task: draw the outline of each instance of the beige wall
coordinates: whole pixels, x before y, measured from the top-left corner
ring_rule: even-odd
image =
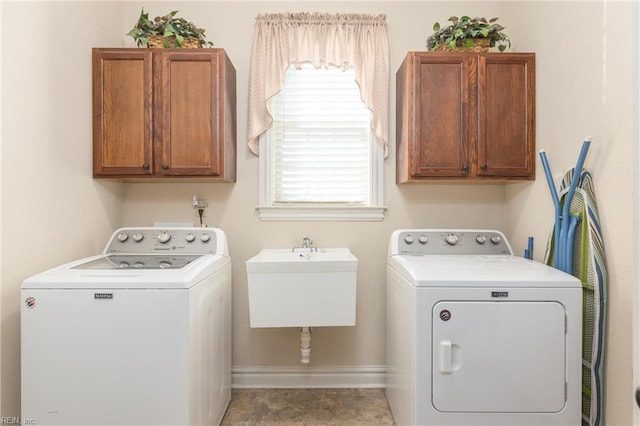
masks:
[[[540,34],[527,40],[537,53],[537,147],[546,149],[557,184],[566,170],[574,167],[585,136],[590,135],[593,139],[585,167],[592,171],[607,254],[609,278],[607,344],[605,371],[606,424],[631,425],[634,410],[632,380],[632,312],[633,308],[632,173],[632,78],[639,78],[632,75],[631,28],[632,21],[631,5],[627,2],[554,3],[553,14],[534,6],[526,12],[530,20],[542,29],[559,27],[568,37],[555,37],[552,44]],[[539,166],[535,185],[512,185],[507,187],[507,231],[521,253],[527,236],[535,236],[535,259],[542,260],[554,210],[543,170]]]
[[[114,44],[120,41],[122,13],[118,5],[106,3],[34,3],[2,2],[2,143],[1,184],[2,190],[1,255],[1,367],[0,374],[2,397],[0,416],[19,416],[20,386],[20,302],[19,291],[22,280],[27,276],[67,261],[94,254],[102,249],[113,228],[122,224],[122,184],[94,181],[91,176],[91,46],[98,44]],[[111,28],[114,22],[119,26],[116,32]]]
[[[504,230],[520,255],[529,234],[536,237],[536,258],[540,260],[553,212],[542,170],[535,182],[506,185],[429,185],[399,186],[395,184],[394,120],[390,119],[391,153],[385,164],[385,202],[389,209],[383,222],[260,222],[254,209],[258,199],[258,159],[246,148],[249,60],[255,15],[262,12],[306,11],[385,13],[388,21],[392,76],[408,50],[421,50],[434,22],[458,14],[498,16],[509,29],[514,50],[537,52],[537,146],[546,148],[557,175],[574,164],[583,135],[595,136],[587,166],[593,170],[598,192],[611,274],[607,400],[607,424],[630,424],[632,416],[631,391],[631,323],[630,200],[631,184],[630,103],[629,26],[629,3],[604,1],[552,3],[524,2],[345,2],[299,3],[252,2],[38,3],[2,3],[3,92],[2,155],[2,371],[2,415],[17,415],[19,406],[19,288],[22,278],[57,263],[100,251],[109,231],[119,225],[149,225],[156,221],[196,221],[190,200],[194,192],[209,202],[206,221],[226,230],[233,262],[234,369],[299,368],[298,333],[291,329],[259,330],[248,327],[246,260],[265,247],[289,247],[308,235],[320,246],[347,246],[359,258],[357,327],[314,329],[312,345],[312,366],[325,369],[383,367],[385,362],[385,255],[390,232],[401,227],[486,227]],[[132,46],[134,42],[123,35],[134,23],[143,5],[152,17],[176,9],[205,29],[210,40],[227,51],[238,72],[238,181],[234,184],[121,184],[91,180],[90,46]],[[30,34],[18,34],[18,28],[25,21],[38,23]],[[391,79],[390,114],[394,117],[395,77]],[[52,22],[56,23],[55,39],[50,38]]]

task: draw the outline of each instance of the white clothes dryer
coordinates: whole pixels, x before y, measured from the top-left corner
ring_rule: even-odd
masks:
[[[581,423],[581,378],[582,290],[580,281],[572,276],[540,263],[515,256],[503,233],[491,230],[402,229],[391,235],[387,265],[387,399],[397,425],[577,425]]]
[[[77,425],[186,425],[219,424],[231,399],[231,267],[226,238],[222,230],[214,228],[122,228],[114,233],[102,254],[68,263],[26,279],[21,289],[22,418],[36,424]]]

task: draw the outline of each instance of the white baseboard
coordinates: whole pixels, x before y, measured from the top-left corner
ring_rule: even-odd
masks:
[[[296,367],[248,367],[234,366],[232,370],[232,388],[245,388],[385,388],[385,366],[325,367],[302,366]]]

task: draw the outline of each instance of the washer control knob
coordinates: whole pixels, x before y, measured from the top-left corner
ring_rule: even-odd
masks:
[[[423,234],[421,234],[418,239],[421,244],[426,244],[428,242],[428,238],[427,235]]]
[[[459,240],[459,237],[455,234],[448,234],[445,238],[446,242],[450,245],[453,246],[457,244]]]
[[[128,238],[128,234],[122,232],[117,235],[117,240],[121,242],[121,243],[125,242]]]
[[[142,233],[138,232],[137,232],[133,234],[132,237],[135,242],[140,242],[144,239],[144,235]]]
[[[140,261],[136,261],[138,262],[135,262],[134,266],[136,269],[140,269],[144,268],[144,263]]]
[[[211,236],[209,234],[205,233],[200,236],[200,240],[205,243],[209,242],[211,238]]]
[[[410,244],[412,244],[414,242],[414,238],[411,234],[407,234],[404,238],[405,243]]]
[[[195,236],[193,233],[189,233],[185,236],[185,240],[190,243],[194,241],[196,237]]]
[[[486,237],[483,235],[478,235],[476,238],[476,242],[479,244],[485,244],[486,241]]]
[[[170,241],[171,239],[171,235],[170,233],[166,231],[163,231],[158,234],[157,239],[160,243],[164,244]]]
[[[492,237],[491,235],[490,241],[495,245],[499,244],[501,241],[501,237],[498,235],[493,235]]]

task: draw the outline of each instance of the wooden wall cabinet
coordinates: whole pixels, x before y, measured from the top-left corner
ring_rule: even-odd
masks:
[[[187,178],[191,180],[234,182],[236,177],[236,84],[235,69],[223,49],[194,49],[94,48],[92,53],[93,67],[93,176],[97,178],[121,178],[127,180],[179,180]]]
[[[533,180],[535,176],[535,53],[459,53],[409,52],[396,75],[396,183],[436,180],[479,181]]]

